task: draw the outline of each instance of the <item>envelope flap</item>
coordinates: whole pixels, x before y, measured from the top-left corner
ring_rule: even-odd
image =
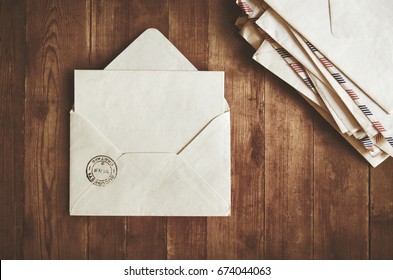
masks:
[[[176,154],[154,153],[132,153],[122,155],[116,162],[118,171],[117,176],[110,184],[101,187],[88,184],[82,184],[78,186],[82,192],[77,199],[71,201],[71,215],[115,215],[136,215],[141,216],[145,215],[154,216],[227,216],[230,212],[229,206],[208,184]]]
[[[178,152],[199,131],[212,119],[224,112],[224,72],[176,71],[75,71],[75,111],[83,115],[117,147],[123,152]]]
[[[323,106],[324,110],[327,110],[323,102],[318,95],[313,92],[304,82],[303,80],[299,78],[296,74],[281,57],[268,41],[264,41],[260,46],[255,54],[254,53],[253,59],[260,63],[262,65],[266,67],[270,71],[276,75],[281,78],[285,77],[287,82],[290,81],[289,84],[306,97],[319,106]]]
[[[229,215],[230,211],[229,203],[202,178],[192,167],[176,154],[172,153],[122,153],[84,117],[78,113],[71,111],[70,118],[71,128],[70,161],[70,215],[140,215],[173,216],[177,215],[188,216],[224,216]],[[227,176],[226,170],[219,169],[211,162],[208,164],[218,177]]]
[[[98,168],[103,162],[102,167],[110,167],[102,159],[102,161],[97,157],[102,156],[106,159],[110,159],[110,162],[115,162],[118,157],[122,154],[114,145],[83,116],[71,110],[70,115],[70,197],[70,208],[82,194],[84,190],[81,185],[91,186],[95,180],[99,178],[99,176],[102,183],[104,178],[99,173],[104,169],[96,170],[88,170],[89,166],[95,166]],[[98,162],[98,166],[94,164]]]
[[[105,70],[127,70],[131,69],[140,70],[179,70],[190,71],[197,70],[185,56],[177,49],[174,46],[161,32],[154,28],[150,28],[145,31],[136,39],[105,68]]]
[[[289,1],[285,0],[265,0],[268,4],[294,27],[299,26],[303,26],[306,28],[298,30],[301,34],[303,30],[309,29],[312,30],[320,30],[322,34],[331,32],[339,38],[348,38],[357,39],[385,37],[391,37],[393,9],[393,1],[389,0],[293,0]]]
[[[215,118],[178,154],[203,180],[207,182],[216,193],[230,206],[230,174],[231,170],[230,161],[230,113],[227,112]]]

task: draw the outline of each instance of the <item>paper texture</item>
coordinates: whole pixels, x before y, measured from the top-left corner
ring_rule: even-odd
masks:
[[[370,139],[372,137],[379,140],[375,141],[376,145],[392,156],[393,156],[393,139],[392,135],[393,131],[392,126],[393,123],[392,118],[393,116],[388,114],[378,106],[342,73],[324,56],[315,48],[311,45],[307,44],[309,51],[313,53],[315,58],[315,63],[319,62],[318,67],[326,69],[331,76],[335,79],[337,84],[340,86],[359,108],[373,126],[376,133],[369,134]],[[300,42],[303,38],[298,37]],[[378,133],[382,137],[377,137]]]
[[[371,119],[363,111],[342,86],[340,82],[329,72],[330,62],[325,57],[321,58],[317,57],[314,51],[315,47],[305,40],[292,29],[280,21],[274,12],[264,7],[265,12],[260,15],[259,18],[254,18],[238,21],[237,25],[240,29],[240,33],[257,51],[254,56],[254,59],[291,85],[297,89],[306,99],[335,129],[344,133],[343,136],[374,167],[383,162],[389,156],[384,152],[389,152],[390,145],[377,128]],[[343,118],[353,118],[352,113],[344,106],[342,111],[338,106],[334,111],[330,103],[332,98],[338,102],[342,102],[341,96],[337,94],[336,90],[340,90],[347,95],[341,95],[347,99],[347,104],[354,107],[368,129],[369,136],[361,129],[349,131],[341,120]],[[258,41],[252,39],[260,36],[264,42],[258,44]],[[253,25],[253,29],[249,28],[246,34],[244,30],[250,25]],[[277,43],[275,39],[284,44],[286,48]],[[326,75],[330,75],[333,78],[328,81]],[[301,61],[297,60],[292,54],[293,52]],[[311,68],[304,67],[302,62],[303,62]],[[374,103],[370,98],[371,102],[370,109]],[[291,53],[285,49],[290,48]]]
[[[299,91],[309,104],[314,107],[323,118],[338,131],[340,131],[330,115],[317,103],[312,91],[302,81],[288,66],[280,56],[266,40],[261,45],[254,57],[258,62],[280,78]],[[342,134],[342,135],[373,167],[377,166],[385,160],[389,156],[383,152],[373,157],[364,147],[360,142],[352,137]]]
[[[298,59],[300,63],[321,81],[319,84],[321,91],[320,93],[326,100],[328,108],[336,112],[340,115],[341,120],[349,132],[353,133],[359,130],[361,125],[362,129],[366,131],[370,136],[374,136],[377,132],[373,128],[371,123],[367,119],[361,111],[342,88],[337,84],[333,77],[328,76],[326,77],[310,58],[307,53],[297,41],[295,36],[291,34],[289,29],[283,26],[275,13],[270,10],[268,10],[258,19],[257,24],[275,40],[287,50],[291,50],[291,54]],[[323,89],[321,87],[325,85]]]
[[[198,72],[186,58],[157,30],[149,29],[139,37],[108,66],[105,71],[85,70],[75,71],[75,110],[71,112],[70,179],[70,215],[102,215],[197,216],[230,216],[230,119],[227,103],[224,98],[224,72]],[[152,50],[156,51],[152,59]]]
[[[332,35],[337,38],[348,39],[352,38],[363,39],[381,38],[382,37],[389,38],[393,32],[392,20],[393,16],[393,5],[392,1],[376,0],[329,0],[329,4],[331,28]]]
[[[393,9],[393,2],[389,0],[379,0],[377,5],[375,1],[342,1],[341,6],[335,7],[340,1],[316,0],[267,0],[266,2],[298,32],[308,40],[336,66],[379,105],[389,113],[393,113],[393,79],[385,79],[381,83],[381,76],[386,77],[393,77],[393,61],[391,32],[382,30],[385,25],[389,31],[393,25],[393,17],[389,16]],[[342,26],[348,22],[348,14],[353,21],[342,37],[338,38],[332,34],[331,26]],[[354,35],[348,34],[358,22],[361,27],[354,29]],[[370,26],[363,34],[359,34],[359,28]],[[377,35],[372,38],[361,38],[372,32]],[[371,12],[362,10],[372,6]],[[337,10],[346,10],[340,13]],[[333,24],[331,21],[332,13]]]
[[[156,70],[177,71],[181,70],[186,71],[188,70],[193,71],[197,70],[185,56],[160,32],[157,29],[151,28],[145,31],[137,38],[108,65],[104,70]]]

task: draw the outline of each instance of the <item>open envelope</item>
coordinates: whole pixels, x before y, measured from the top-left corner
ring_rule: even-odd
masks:
[[[392,40],[391,36],[393,28],[393,2],[389,0],[374,1],[370,0],[313,0],[266,0],[266,2],[298,32],[308,40],[338,68],[382,108],[389,113],[393,113],[393,79],[388,78],[393,76]]]
[[[163,216],[226,216],[230,214],[230,124],[228,107],[224,97],[224,76],[222,72],[172,71],[106,71],[83,70],[75,72],[75,109],[71,112],[70,215],[140,215]],[[133,69],[135,67],[141,68],[144,60],[149,61],[151,56],[137,46],[145,46],[145,50],[160,43],[158,61],[151,61],[160,70],[165,70],[169,61],[168,54],[178,60],[179,70],[196,70],[158,31],[150,29],[143,34],[113,62],[107,68]],[[124,65],[119,60],[125,60]]]

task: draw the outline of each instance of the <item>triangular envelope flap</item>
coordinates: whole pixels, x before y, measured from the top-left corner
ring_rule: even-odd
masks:
[[[187,162],[195,171],[198,174],[208,183],[217,194],[223,198],[228,205],[230,205],[230,193],[231,189],[230,176],[231,169],[230,162],[230,113],[227,112],[214,119],[179,153],[179,156]]]
[[[270,43],[265,40],[258,49],[256,53],[254,54],[253,59],[260,63],[280,78],[285,77],[287,82],[290,81],[290,85],[299,91],[313,102],[319,106],[324,106],[323,102],[304,82],[298,75],[294,72],[271,45]],[[326,110],[325,106],[323,110]],[[286,74],[279,74],[284,73]]]
[[[264,41],[253,58],[270,71],[285,81],[293,87],[305,97],[309,101],[318,106],[321,110],[325,112],[329,112],[329,110],[324,103],[317,94],[312,91],[304,82],[288,65],[274,49],[268,41]],[[341,132],[349,131],[331,108],[330,112],[338,124],[340,128]],[[310,77],[316,85],[323,86],[323,84],[310,73]]]
[[[259,26],[277,42],[281,47],[290,52],[290,54],[298,60],[303,66],[305,68],[312,73],[321,80],[325,80],[323,76],[317,68],[312,62],[306,52],[297,41],[295,36],[287,25],[278,14],[271,9],[267,9],[257,21],[256,24]]]
[[[75,71],[75,111],[83,115],[119,149],[123,152],[177,152],[205,126],[212,119],[224,112],[223,100],[224,96],[224,77],[223,72],[177,71],[103,71],[86,70],[82,71]]]
[[[265,0],[269,5],[295,29],[308,40],[344,73],[377,103],[388,112],[393,112],[393,79],[384,78],[393,76],[393,69],[392,42],[390,37],[383,36],[380,38],[366,38],[364,39],[354,36],[354,38],[335,38],[331,32],[331,26],[329,6],[329,0]],[[381,5],[381,9],[386,5],[391,5],[391,0],[378,2],[376,5]],[[393,19],[390,17],[389,22],[393,23]],[[346,4],[348,10],[352,7]]]
[[[127,70],[131,69],[140,70],[196,70],[196,69],[179,50],[175,48],[167,38],[160,32],[157,29],[151,28],[145,31],[136,39],[121,53],[104,69],[107,70]]]
[[[176,154],[154,153],[149,154],[141,153],[123,155],[116,161],[118,170],[116,180],[103,187],[92,186],[84,189],[85,191],[74,204],[70,214],[76,215],[118,215],[181,216],[229,216],[229,209],[225,201],[221,198]]]
[[[115,160],[122,154],[105,136],[96,129],[93,126],[88,120],[79,114],[71,110],[70,117],[70,125],[71,129],[70,134],[70,208],[72,206],[85,190],[85,187],[90,187],[92,183],[87,176],[86,170],[89,162],[94,158],[98,156],[103,155],[112,159]]]

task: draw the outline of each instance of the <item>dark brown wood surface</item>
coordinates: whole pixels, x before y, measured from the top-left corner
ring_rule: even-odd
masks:
[[[1,206],[0,259],[393,259],[393,160],[389,159],[375,170],[287,85],[250,59],[254,51],[237,33],[234,23],[240,11],[232,0],[132,0],[110,1],[88,0],[82,1],[0,0],[0,165]],[[149,217],[70,217],[68,213],[69,189],[69,112],[73,103],[73,69],[101,69],[146,29],[156,27],[200,70],[225,70],[225,94],[231,108],[232,136],[232,216],[219,218]]]

